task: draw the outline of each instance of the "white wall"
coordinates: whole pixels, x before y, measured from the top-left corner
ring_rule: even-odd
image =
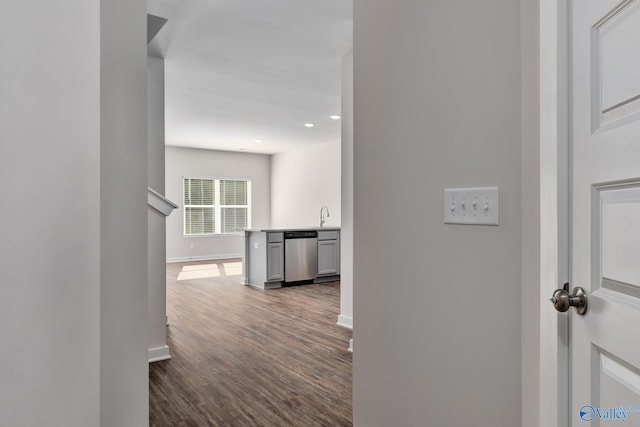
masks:
[[[352,326],[353,322],[353,51],[342,58],[342,127],[341,150],[341,204],[342,208],[341,219],[341,270],[340,315],[337,323],[344,326]]]
[[[224,235],[208,237],[183,237],[184,212],[183,207],[183,192],[182,183],[183,177],[216,178],[239,178],[252,180],[252,228],[257,229],[270,227],[270,156],[265,155],[172,147],[166,147],[166,172],[165,185],[166,197],[180,206],[167,219],[167,261],[174,261],[192,259],[210,259],[242,256],[244,245],[243,236],[233,235]]]
[[[145,40],[146,4],[142,1],[61,0],[54,3],[17,0],[0,1],[0,165],[0,196],[4,207],[0,213],[0,270],[0,333],[3,349],[0,353],[0,426],[143,426],[148,424],[148,393],[146,351],[146,221]],[[115,181],[115,168],[127,185]]]
[[[354,425],[365,427],[397,425],[471,426],[512,426],[521,425],[521,96],[520,3],[504,0],[394,3],[386,0],[355,0],[354,68],[355,72],[354,138]],[[500,189],[500,226],[444,225],[443,221],[443,188],[499,185]]]
[[[328,208],[331,216],[326,219],[325,226],[341,226],[341,146],[340,141],[310,146],[273,155],[271,166],[271,228],[314,227],[319,226],[320,216],[320,209],[325,204]]]

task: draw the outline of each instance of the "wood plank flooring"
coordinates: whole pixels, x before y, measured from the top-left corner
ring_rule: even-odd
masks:
[[[239,260],[214,261],[167,264],[167,310],[169,318],[168,340],[173,359],[150,364],[150,425],[158,427],[171,426],[302,426],[352,426],[352,355],[347,349],[351,332],[336,326],[339,309],[339,282],[296,286],[272,290],[262,290],[240,284]],[[188,271],[178,277],[185,266]],[[210,274],[219,277],[200,277]]]

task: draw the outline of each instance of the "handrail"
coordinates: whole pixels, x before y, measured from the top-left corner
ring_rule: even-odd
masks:
[[[167,199],[163,195],[149,187],[148,188],[148,205],[152,207],[167,217],[173,210],[178,208],[178,205]]]

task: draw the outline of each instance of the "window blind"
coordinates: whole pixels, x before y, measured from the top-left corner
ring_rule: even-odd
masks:
[[[184,235],[196,235],[229,234],[238,233],[250,227],[250,196],[251,182],[246,180],[239,180],[184,178]]]

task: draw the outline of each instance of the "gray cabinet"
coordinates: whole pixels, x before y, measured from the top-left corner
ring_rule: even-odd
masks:
[[[245,230],[245,251],[243,261],[243,275],[242,284],[251,285],[263,289],[269,289],[281,287],[284,277],[284,241],[282,232],[267,232],[255,230]]]
[[[283,242],[267,243],[267,281],[284,281],[284,246]]]
[[[284,281],[284,246],[283,233],[267,233],[267,244],[266,246],[267,252],[266,256],[267,260],[267,274],[266,281],[270,282],[273,281]]]
[[[332,276],[340,274],[340,248],[339,231],[318,231],[318,277],[328,276]]]

